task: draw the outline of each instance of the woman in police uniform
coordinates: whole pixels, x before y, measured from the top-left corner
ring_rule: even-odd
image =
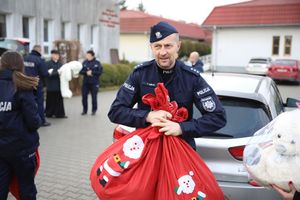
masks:
[[[3,200],[7,199],[9,189],[9,185],[14,175],[17,178],[20,200],[35,200],[37,191],[34,182],[34,175],[37,162],[36,151],[39,145],[39,138],[37,130],[41,126],[41,121],[38,110],[33,91],[38,85],[38,78],[27,76],[23,74],[24,70],[24,65],[22,56],[18,52],[8,51],[3,54],[0,63],[0,146],[0,199]]]

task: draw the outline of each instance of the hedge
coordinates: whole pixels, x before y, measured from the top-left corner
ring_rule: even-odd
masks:
[[[100,86],[104,88],[105,87],[118,86],[124,83],[136,64],[134,63],[131,63],[127,64],[103,64],[103,72],[101,76],[100,77]]]

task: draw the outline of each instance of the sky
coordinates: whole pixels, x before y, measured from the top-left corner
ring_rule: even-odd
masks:
[[[141,1],[143,3],[147,13],[160,16],[171,19],[176,20],[182,20],[188,23],[193,23],[202,24],[202,23],[212,10],[214,7],[219,6],[236,3],[243,2],[249,0],[127,0],[126,3],[129,9],[136,9]]]

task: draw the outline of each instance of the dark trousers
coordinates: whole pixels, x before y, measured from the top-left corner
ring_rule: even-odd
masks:
[[[44,104],[44,93],[43,88],[40,88],[40,86],[37,90],[36,96],[37,98],[38,112],[43,123],[45,122]]]
[[[45,110],[46,116],[46,117],[50,117],[54,116],[58,118],[61,118],[65,116],[65,112],[64,107],[63,98],[60,91],[47,91],[46,108],[46,112]]]
[[[85,114],[88,110],[88,95],[90,91],[92,98],[92,112],[96,112],[97,110],[97,94],[99,89],[99,85],[97,84],[83,84],[82,89],[82,98],[83,112],[85,112]]]
[[[19,185],[20,193],[20,200],[36,200],[36,196],[37,192],[36,187],[34,181],[34,176],[37,164],[36,154],[35,153],[31,154],[18,155],[9,157],[0,157],[0,200],[6,200],[8,195],[9,189],[9,185],[11,181],[13,176],[16,176]]]

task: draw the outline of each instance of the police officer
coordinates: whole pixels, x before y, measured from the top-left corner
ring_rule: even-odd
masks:
[[[26,75],[35,77],[39,77],[39,84],[36,93],[36,98],[38,106],[40,116],[42,120],[42,126],[48,126],[51,124],[50,123],[46,121],[44,111],[44,94],[43,89],[44,85],[43,83],[44,79],[48,76],[48,70],[46,65],[44,61],[41,57],[41,52],[42,50],[40,45],[35,45],[32,50],[31,53],[24,57],[25,73]]]
[[[102,67],[101,63],[97,60],[96,60],[94,51],[90,50],[86,52],[86,59],[83,63],[83,67],[80,73],[84,76],[82,88],[82,100],[83,110],[82,115],[86,115],[88,110],[88,103],[87,101],[89,92],[91,92],[92,100],[92,115],[96,115],[95,114],[97,110],[97,95],[99,88],[99,78],[102,73],[103,68]]]
[[[189,58],[190,63],[191,61],[192,67],[193,67],[201,73],[203,73],[204,72],[203,67],[204,64],[203,63],[199,58],[199,53],[197,52],[191,52]]]
[[[7,52],[2,55],[0,71],[0,154],[0,199],[3,200],[7,199],[9,189],[9,185],[12,179],[12,176],[16,176],[19,188],[19,192],[20,200],[35,200],[37,191],[34,182],[34,176],[37,162],[36,151],[39,145],[39,136],[37,130],[41,126],[41,121],[33,92],[33,89],[38,87],[38,78],[34,77],[30,77],[23,74],[24,65],[22,56],[16,52]]]
[[[226,121],[225,112],[222,106],[212,88],[207,84],[198,71],[185,65],[177,59],[180,46],[179,35],[176,29],[172,26],[165,22],[161,22],[151,27],[150,38],[150,45],[155,59],[138,65],[130,75],[118,92],[116,98],[111,106],[108,116],[112,122],[138,128],[150,125],[161,127],[160,131],[167,135],[180,136],[184,139],[195,149],[195,143],[193,138],[211,134],[225,125]],[[148,105],[143,104],[142,98],[145,94],[150,93],[154,94],[154,89],[159,82],[163,82],[168,90],[171,101],[176,101],[180,107],[184,106],[188,109],[189,115],[188,120],[184,122],[178,123],[170,121],[171,114],[165,111],[151,111]],[[193,103],[201,111],[202,117],[197,119],[193,119]],[[131,108],[137,103],[138,105],[136,109]]]

